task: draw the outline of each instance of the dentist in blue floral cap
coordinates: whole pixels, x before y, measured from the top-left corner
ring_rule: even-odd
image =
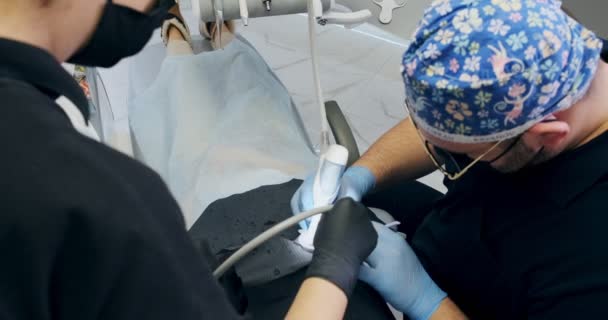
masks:
[[[602,59],[603,41],[564,12],[557,0],[436,0],[424,13],[403,60],[402,72],[406,91],[406,105],[410,117],[385,134],[345,174],[341,182],[340,197],[351,197],[369,206],[385,209],[401,222],[398,233],[376,223],[379,238],[377,248],[361,268],[360,279],[370,284],[394,307],[411,319],[605,319],[608,299],[608,242],[605,235],[608,221],[608,66]],[[438,169],[445,175],[446,195],[439,194],[414,180]],[[305,182],[292,201],[293,210],[307,209],[309,191]]]

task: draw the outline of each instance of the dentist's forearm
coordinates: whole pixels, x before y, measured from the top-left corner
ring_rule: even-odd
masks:
[[[370,148],[354,165],[367,167],[376,178],[376,187],[381,187],[396,181],[405,180],[412,180],[420,178],[430,173],[435,170],[435,166],[426,153],[415,128],[408,119],[406,119],[387,132],[374,144]]]
[[[445,298],[441,303],[438,309],[433,314],[428,320],[465,320],[469,319],[466,316],[450,298]]]

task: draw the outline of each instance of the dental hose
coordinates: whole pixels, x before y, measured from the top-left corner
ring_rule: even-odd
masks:
[[[328,148],[330,143],[329,138],[329,125],[327,119],[325,104],[324,102],[320,77],[316,39],[316,15],[314,11],[314,0],[308,0],[308,13],[309,35],[309,40],[310,44],[313,76],[313,80],[315,85],[316,101],[320,110],[321,124],[321,132],[319,149],[322,155]]]
[[[278,235],[302,221],[316,215],[330,211],[333,207],[333,205],[328,205],[295,215],[279,223],[247,243],[238,250],[226,260],[213,272],[213,276],[218,280],[227,271],[242,259],[262,244]]]

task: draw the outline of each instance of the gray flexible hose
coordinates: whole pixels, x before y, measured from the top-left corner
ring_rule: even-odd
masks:
[[[333,207],[333,205],[328,205],[295,215],[277,224],[268,230],[244,245],[220,265],[213,273],[215,279],[219,278],[227,271],[239,261],[259,246],[293,226],[304,220],[316,215],[330,211]]]

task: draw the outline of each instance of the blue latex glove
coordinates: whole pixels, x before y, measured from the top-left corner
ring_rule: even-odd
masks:
[[[342,178],[340,184],[340,189],[336,201],[343,198],[349,197],[358,202],[375,186],[376,178],[368,168],[357,166],[347,168]],[[295,193],[291,200],[291,207],[294,214],[298,214],[302,212],[314,209],[313,198],[313,186],[316,172],[306,178],[300,187]],[[300,222],[300,227],[305,230],[308,228],[309,220]]]
[[[360,166],[355,166],[347,169],[341,180],[341,185],[338,197],[340,199],[349,197],[358,202],[360,202],[363,197],[375,187],[376,179],[372,172],[368,168]]]
[[[413,320],[426,320],[436,311],[440,304],[447,296],[432,280],[409,245],[401,235],[378,223],[373,223],[378,235],[378,243],[376,248],[366,261],[368,265],[363,265],[360,271],[359,278],[373,287],[380,293],[387,302]]]

